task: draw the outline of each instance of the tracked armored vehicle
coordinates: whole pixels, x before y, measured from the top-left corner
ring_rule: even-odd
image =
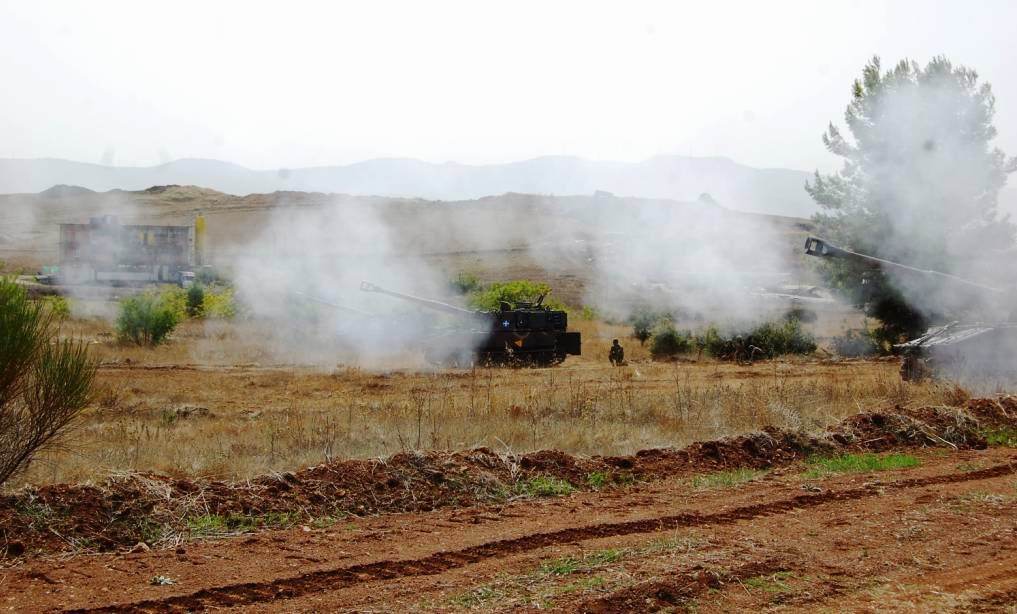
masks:
[[[563,362],[568,355],[581,355],[581,333],[567,330],[567,312],[542,305],[543,296],[534,301],[512,305],[504,302],[497,311],[475,311],[431,299],[418,297],[386,289],[368,282],[362,282],[361,291],[383,294],[412,302],[430,309],[455,316],[455,324],[449,329],[432,333],[423,342],[425,357],[430,363],[448,366],[468,367],[475,364],[517,366],[550,366]]]
[[[1017,320],[1015,320],[1017,295],[1011,290],[993,287],[942,272],[917,268],[844,249],[817,237],[808,237],[805,246],[805,253],[812,256],[853,260],[880,269],[892,269],[906,274],[924,276],[984,297],[986,302],[1009,314],[1008,319],[1001,321],[994,320],[965,322],[957,321],[931,328],[919,337],[893,347],[902,355],[901,376],[905,381],[923,379],[929,377],[964,377],[1017,378]]]

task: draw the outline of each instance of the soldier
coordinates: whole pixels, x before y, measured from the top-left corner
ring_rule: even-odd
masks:
[[[613,366],[624,366],[624,350],[619,343],[618,339],[614,339],[609,354],[609,360]]]

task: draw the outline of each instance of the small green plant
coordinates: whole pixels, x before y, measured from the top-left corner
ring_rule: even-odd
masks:
[[[622,471],[615,474],[614,477],[614,483],[621,486],[631,486],[637,482],[637,478],[632,472],[628,471]]]
[[[165,341],[166,337],[175,329],[180,319],[177,311],[171,306],[164,303],[162,298],[146,293],[125,298],[121,301],[119,314],[116,323],[116,329],[121,340],[132,342],[141,345],[156,345]]]
[[[69,318],[71,314],[70,304],[69,300],[65,297],[57,295],[43,297],[42,302],[45,307],[56,319],[61,320]]]
[[[604,472],[598,472],[591,472],[587,477],[587,483],[589,487],[599,490],[605,486],[608,482],[608,475]]]
[[[15,511],[21,516],[29,521],[29,524],[34,525],[44,526],[51,522],[56,513],[49,505],[33,500],[22,502],[16,502],[14,506]]]
[[[482,586],[452,598],[450,602],[454,605],[464,608],[468,608],[472,609],[501,596],[500,592],[489,586]]]
[[[580,559],[572,557],[563,557],[541,565],[541,572],[546,575],[550,575],[563,576],[572,574],[579,570],[581,562]]]
[[[270,513],[259,516],[253,516],[238,514],[221,515],[215,514],[208,514],[185,518],[185,524],[190,532],[194,535],[201,536],[251,532],[260,527],[270,526],[274,527],[289,526],[295,523],[297,518],[294,514],[286,513]]]
[[[693,487],[697,489],[728,488],[751,481],[768,473],[764,470],[758,470],[747,468],[738,468],[730,470],[694,477],[692,483]]]
[[[586,554],[580,557],[574,557],[570,556],[562,557],[541,565],[540,572],[545,575],[563,576],[572,574],[580,570],[586,570],[613,563],[624,557],[627,552],[625,549],[611,548]]]
[[[1005,427],[983,429],[982,434],[989,446],[1004,447],[1017,447],[1017,428]]]
[[[744,580],[743,584],[750,588],[759,589],[771,593],[780,593],[789,592],[791,589],[787,581],[793,578],[795,574],[790,571],[780,571],[773,574],[751,577]]]
[[[920,465],[920,460],[912,455],[897,453],[881,455],[870,453],[862,453],[858,454],[846,454],[830,457],[812,457],[806,460],[812,468],[803,475],[807,479],[821,478],[831,474],[882,471],[912,468]]]
[[[201,284],[195,283],[188,288],[186,295],[186,313],[188,317],[193,318],[201,317],[204,311],[205,291]]]
[[[516,483],[514,490],[516,494],[537,497],[547,497],[564,496],[573,493],[575,489],[569,482],[553,476],[535,476],[533,477]]]

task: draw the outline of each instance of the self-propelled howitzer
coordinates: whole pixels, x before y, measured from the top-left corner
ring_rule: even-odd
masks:
[[[511,305],[503,302],[496,311],[476,311],[431,299],[418,297],[386,289],[368,282],[362,282],[361,291],[383,294],[415,303],[456,317],[456,323],[451,329],[431,335],[424,344],[425,357],[432,363],[453,366],[468,366],[472,364],[548,366],[560,363],[569,355],[579,355],[581,351],[581,333],[567,331],[568,319],[566,311],[543,306],[541,297],[536,301]]]
[[[987,285],[946,273],[914,267],[841,248],[823,239],[809,236],[805,245],[805,253],[812,256],[851,260],[879,269],[890,269],[905,275],[923,276],[965,293],[979,295],[982,303],[1010,313],[1007,321],[967,322],[956,321],[931,328],[919,337],[893,346],[902,355],[901,375],[904,380],[918,380],[932,375],[1010,377],[1017,376],[1017,324],[1014,320],[1015,293],[1011,290]]]

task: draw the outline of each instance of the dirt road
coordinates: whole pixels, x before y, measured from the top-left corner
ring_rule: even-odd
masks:
[[[439,611],[540,609],[599,612],[681,610],[705,612],[774,607],[795,610],[1003,611],[1017,603],[1017,451],[997,448],[980,451],[923,451],[920,466],[903,470],[810,478],[799,465],[775,470],[741,485],[698,488],[686,477],[555,498],[416,514],[393,514],[341,522],[326,528],[303,527],[185,545],[175,550],[38,559],[0,571],[0,607],[12,611],[187,611],[231,608],[246,611]],[[157,576],[172,584],[153,584]]]

